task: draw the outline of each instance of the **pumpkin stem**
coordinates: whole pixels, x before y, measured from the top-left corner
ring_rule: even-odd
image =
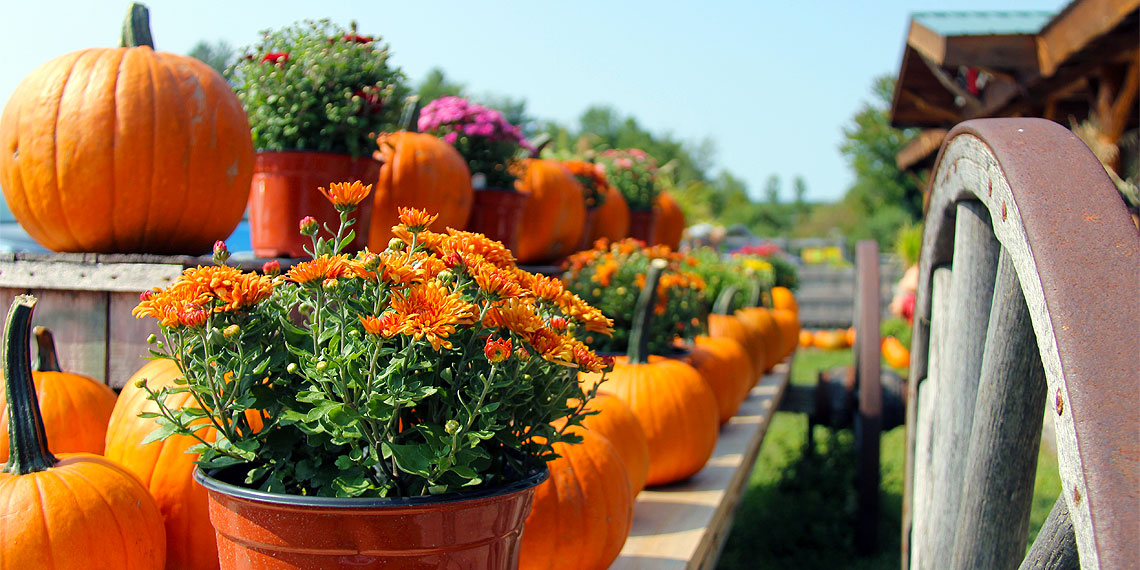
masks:
[[[722,290],[720,293],[714,303],[712,310],[713,314],[723,315],[727,315],[733,299],[738,291],[738,287],[736,285],[732,285]]]
[[[419,95],[409,95],[405,100],[405,104],[403,108],[399,125],[403,126],[404,131],[413,133],[418,132],[418,120],[422,106]]]
[[[36,340],[38,349],[37,354],[37,363],[36,370],[40,372],[62,372],[59,362],[52,332],[48,328],[41,326],[37,326],[33,328],[33,334]]]
[[[657,258],[651,261],[646,277],[645,283],[639,295],[635,309],[631,333],[627,350],[628,362],[632,364],[643,364],[648,362],[649,352],[648,344],[649,338],[649,329],[653,314],[658,283],[667,263],[664,259]]]
[[[754,279],[751,284],[751,288],[747,304],[748,307],[756,307],[761,306],[761,302],[763,290],[760,283],[759,279]]]
[[[2,341],[0,341],[0,361],[3,365],[9,417],[8,435],[9,439],[9,459],[3,470],[14,475],[24,475],[49,469],[59,461],[48,449],[47,436],[40,411],[31,368],[30,341],[31,317],[37,299],[30,295],[17,295],[13,301],[8,313]]]
[[[540,158],[541,153],[550,143],[552,139],[551,135],[547,133],[542,133],[534,138],[531,143],[534,148],[533,152],[531,154],[531,158]]]
[[[154,49],[154,45],[149,24],[149,9],[141,3],[131,3],[123,27],[120,46],[128,48],[146,46]]]

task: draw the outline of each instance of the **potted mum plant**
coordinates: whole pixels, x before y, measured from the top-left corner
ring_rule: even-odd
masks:
[[[519,220],[526,198],[514,188],[521,173],[520,154],[532,153],[536,150],[523,136],[520,129],[506,120],[502,113],[456,96],[445,96],[430,102],[421,110],[418,126],[420,131],[436,135],[455,147],[468,163],[475,195],[474,205],[466,228],[501,242],[511,250],[515,251]]]
[[[256,155],[249,207],[252,247],[258,257],[304,257],[304,241],[294,232],[296,220],[308,213],[323,223],[336,224],[337,213],[313,191],[330,181],[377,180],[380,166],[371,156],[376,147],[375,133],[396,130],[406,89],[402,72],[390,64],[388,47],[379,37],[360,35],[354,23],[347,29],[326,20],[306,20],[275,30],[266,30],[258,43],[244,48],[244,55],[230,69],[236,93],[248,115]],[[367,229],[371,204],[363,204],[356,218]],[[353,249],[363,248],[367,235],[362,232]]]
[[[336,234],[326,236],[311,217],[300,222],[313,257],[274,277],[227,267],[224,247],[215,250],[216,266],[189,269],[170,287],[145,293],[134,314],[160,320],[153,356],[173,360],[186,380],[154,390],[139,382],[160,410],[149,414],[159,425],[151,440],[177,434],[198,438],[198,481],[208,489],[222,567],[338,568],[380,564],[435,565],[446,559],[448,567],[513,568],[517,561],[518,539],[534,486],[543,480],[554,443],[578,441],[566,426],[579,425],[594,394],[576,381],[578,371],[605,371],[613,364],[590,350],[581,340],[586,334],[609,335],[613,323],[553,279],[519,270],[503,245],[474,232],[431,232],[434,215],[403,208],[388,249],[379,252],[341,253],[353,223],[350,213],[370,192],[359,182],[321,188],[340,213]],[[197,405],[184,408],[165,406],[168,396],[189,392]]]
[[[625,353],[630,349],[631,335],[634,325],[634,310],[651,262],[661,258],[666,264],[657,286],[657,297],[653,310],[654,316],[647,329],[647,354],[670,355],[676,352],[674,344],[677,339],[690,340],[700,332],[701,323],[708,309],[704,294],[705,284],[702,278],[691,271],[693,260],[664,246],[648,246],[631,238],[612,243],[600,238],[595,248],[577,253],[567,258],[564,268],[563,280],[569,290],[614,318],[613,336],[590,335],[585,339],[593,349],[606,353]]]
[[[629,235],[646,243],[655,243],[654,228],[656,223],[654,203],[659,193],[657,181],[658,166],[655,159],[641,149],[607,149],[600,154],[600,160],[605,168],[605,173],[610,183],[619,190],[627,202],[630,212],[630,224]]]
[[[596,162],[577,159],[561,161],[563,166],[573,174],[583,190],[583,198],[586,204],[587,213],[586,220],[581,239],[578,245],[578,250],[586,250],[592,247],[591,239],[597,219],[598,208],[603,205],[610,190],[610,186],[603,167]]]

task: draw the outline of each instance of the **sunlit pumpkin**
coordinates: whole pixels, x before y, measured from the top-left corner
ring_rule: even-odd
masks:
[[[606,436],[625,464],[634,495],[644,489],[649,467],[649,450],[647,438],[637,418],[629,407],[619,398],[605,391],[599,391],[594,399],[589,402],[589,409],[599,412],[583,418],[582,425],[588,430],[594,430]]]
[[[613,184],[608,185],[604,203],[598,208],[592,234],[591,243],[600,238],[604,237],[613,242],[619,241],[629,236],[630,220],[630,212],[626,201],[621,193]]]
[[[881,352],[888,365],[897,369],[908,369],[910,361],[910,351],[895,337],[889,336],[884,338],[881,344]]]
[[[661,191],[655,200],[655,209],[657,213],[655,224],[654,241],[659,244],[664,244],[675,250],[679,249],[686,222],[684,214],[675,198],[669,192]]]
[[[746,307],[735,312],[735,314],[742,324],[760,338],[760,342],[763,346],[765,357],[762,368],[765,372],[769,371],[783,359],[784,355],[781,351],[783,344],[783,338],[775,320],[772,316],[770,310],[764,307]]]
[[[689,356],[690,362],[699,372],[712,389],[717,401],[719,422],[722,424],[728,421],[735,413],[755,382],[750,361],[742,346],[735,340],[723,337],[696,336]]]
[[[193,57],[154,51],[150,44],[130,47],[82,49],[51,60],[30,73],[11,95],[0,119],[0,182],[10,211],[31,237],[49,250],[70,252],[200,254],[209,251],[214,241],[230,235],[241,219],[247,203],[253,169],[253,149],[247,117],[232,89],[218,72]],[[150,38],[143,19],[134,19],[130,24]]]
[[[521,263],[536,263],[558,259],[576,250],[585,224],[586,209],[581,186],[571,173],[557,160],[527,159],[524,163],[525,172],[517,186],[520,192],[527,196],[519,229],[516,256]]]

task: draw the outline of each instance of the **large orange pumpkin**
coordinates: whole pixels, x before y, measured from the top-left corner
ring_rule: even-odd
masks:
[[[381,135],[377,140],[379,148],[372,156],[381,163],[379,178],[374,189],[373,203],[367,244],[372,251],[380,251],[386,248],[392,236],[391,227],[398,223],[397,208],[404,206],[418,208],[439,216],[433,226],[438,232],[448,227],[462,230],[469,216],[474,200],[470,171],[465,160],[450,144],[430,134],[402,131]]]
[[[597,209],[595,222],[592,232],[591,243],[600,238],[604,237],[613,242],[619,241],[629,236],[630,220],[630,213],[627,203],[619,190],[612,185],[608,185],[604,203]]]
[[[61,371],[50,331],[42,327],[36,327],[35,334],[38,344],[39,370],[32,372],[40,413],[43,419],[50,447],[53,452],[64,453],[86,452],[96,454],[103,454],[107,422],[115,405],[116,395],[109,387],[90,377]],[[6,395],[0,391],[0,430],[8,426],[8,409]],[[7,461],[9,451],[7,437],[0,437],[0,461]]]
[[[722,337],[696,336],[690,355],[690,362],[700,373],[713,390],[718,406],[718,416],[721,424],[727,422],[735,413],[755,382],[750,361],[743,347],[734,339]]]
[[[253,164],[253,150],[247,117],[229,85],[216,71],[193,57],[154,51],[149,44],[135,47],[82,49],[49,61],[28,75],[12,94],[0,119],[0,179],[9,209],[32,238],[54,251],[198,254],[209,251],[214,241],[228,236],[241,220],[250,190]]]
[[[655,201],[655,209],[657,213],[655,223],[654,242],[666,245],[675,251],[680,248],[680,243],[686,223],[684,214],[676,200],[669,192],[661,191]]]
[[[780,352],[783,345],[783,339],[780,330],[771,314],[770,310],[764,307],[746,307],[735,312],[735,314],[742,324],[760,338],[766,357],[763,366],[765,372],[769,371],[782,360],[785,355]]]
[[[516,256],[519,261],[525,263],[535,263],[558,259],[576,250],[585,224],[586,209],[581,186],[570,172],[557,160],[528,159],[524,161],[525,173],[518,183],[518,190],[527,196],[519,229]]]
[[[798,304],[791,290],[782,286],[775,286],[771,289],[770,294],[772,301],[772,305],[774,309],[784,309],[792,311],[798,315]]]
[[[107,430],[105,457],[122,465],[138,477],[154,498],[163,517],[167,540],[167,570],[218,569],[219,565],[215,534],[209,520],[207,491],[193,481],[192,475],[198,455],[185,453],[189,447],[198,443],[193,437],[178,435],[143,445],[140,444],[157,426],[153,419],[138,418],[139,412],[158,412],[156,405],[147,398],[147,392],[135,384],[142,379],[152,391],[173,385],[174,380],[182,376],[173,361],[162,359],[149,362],[138,370],[126,384],[112,413]],[[193,401],[189,392],[169,395],[165,403],[170,408],[183,407]]]
[[[797,314],[791,310],[783,309],[772,309],[770,313],[775,323],[780,335],[781,343],[780,349],[781,359],[789,355],[794,351],[799,339],[799,334],[801,326]]]
[[[605,436],[610,442],[623,460],[627,470],[634,496],[644,489],[649,468],[649,450],[647,438],[637,418],[629,407],[620,398],[600,390],[589,404],[588,408],[599,413],[583,418],[582,425],[588,430],[593,430]]]
[[[583,439],[582,443],[573,445],[556,443],[553,450],[561,457],[549,463],[550,478],[535,489],[532,509],[526,520],[526,531],[522,537],[519,560],[519,570],[545,570],[562,569],[601,570],[609,567],[619,554],[632,526],[634,496],[622,459],[606,437],[597,431],[574,429]]]
[[[11,457],[0,476],[0,549],[0,565],[12,569],[93,568],[127,568],[143,570],[157,570],[163,567],[165,555],[165,537],[162,531],[162,517],[146,489],[126,469],[103,457],[86,453],[53,455],[36,400],[30,364],[29,331],[35,297],[20,295],[15,298],[10,308],[4,333],[1,358],[12,419],[9,429]]]
[[[749,389],[764,372],[767,354],[762,337],[743,325],[736,316],[727,314],[734,296],[738,291],[737,286],[730,286],[721,292],[713,306],[712,312],[708,315],[707,322],[709,332],[708,336],[716,338],[729,338],[739,343],[750,360],[751,366],[750,382]]]

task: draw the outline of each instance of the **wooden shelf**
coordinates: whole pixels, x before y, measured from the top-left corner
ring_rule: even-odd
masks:
[[[644,490],[639,494],[635,505],[633,528],[619,557],[610,569],[701,569],[714,567],[731,525],[773,414],[776,410],[787,386],[792,361],[790,357],[757,383],[734,417],[722,427],[713,454],[705,468],[688,480],[676,484]]]

